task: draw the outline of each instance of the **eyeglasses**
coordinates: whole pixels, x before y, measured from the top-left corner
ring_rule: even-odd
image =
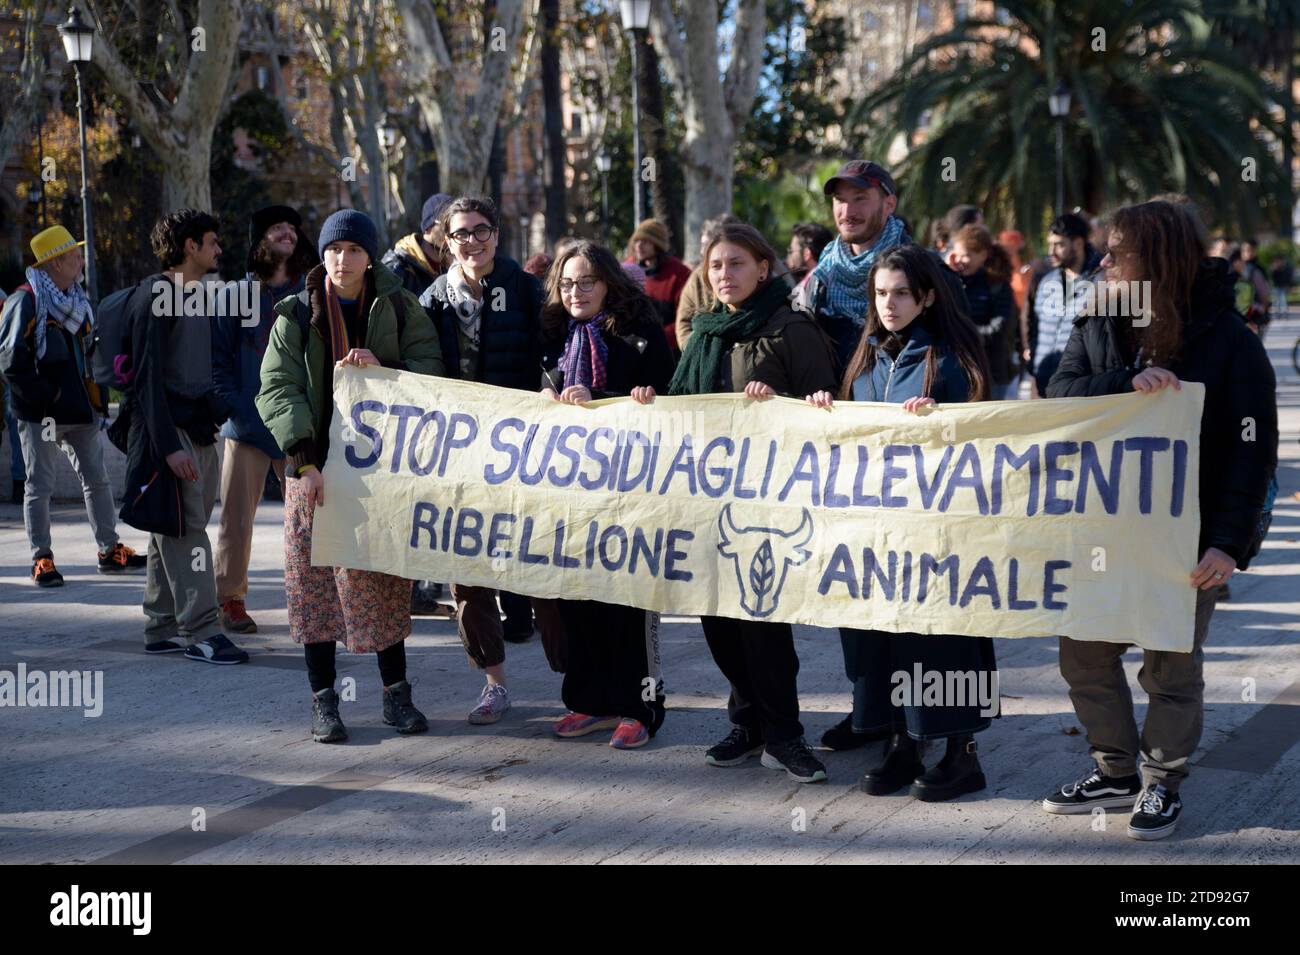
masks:
[[[599,279],[592,277],[584,277],[577,280],[565,279],[561,279],[558,283],[558,288],[561,293],[567,293],[573,290],[575,286],[582,292],[587,293],[593,290]]]
[[[497,230],[491,226],[485,224],[477,227],[471,231],[462,229],[451,233],[448,237],[460,245],[466,244],[472,240],[481,243],[488,241]]]

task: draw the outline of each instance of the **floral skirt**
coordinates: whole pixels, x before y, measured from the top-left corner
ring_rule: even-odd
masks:
[[[356,653],[381,651],[405,639],[411,632],[410,602],[411,580],[370,571],[311,566],[311,549],[314,509],[309,506],[304,481],[290,477],[285,492],[285,583],[290,633],[295,642],[305,644],[333,641],[343,643],[348,651]]]

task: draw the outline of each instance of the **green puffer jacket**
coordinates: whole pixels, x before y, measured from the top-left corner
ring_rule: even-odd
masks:
[[[304,290],[275,304],[277,317],[261,367],[261,386],[255,400],[258,412],[280,448],[285,451],[290,475],[309,463],[322,468],[328,449],[328,427],[333,411],[332,389],[333,367],[329,325],[324,301],[324,266],[317,266],[307,275]],[[387,267],[375,263],[367,279],[366,300],[372,303],[368,309],[364,346],[386,367],[439,376],[446,374],[437,334],[425,310]],[[394,300],[397,295],[404,298],[404,326],[399,337],[398,320]],[[308,340],[305,348],[299,314],[309,318],[307,325]]]

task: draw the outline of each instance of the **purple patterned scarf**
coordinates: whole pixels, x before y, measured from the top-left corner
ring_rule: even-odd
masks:
[[[603,335],[607,318],[603,311],[588,321],[569,320],[567,341],[559,363],[563,373],[565,386],[582,385],[591,390],[603,390],[606,385],[606,367],[608,351]]]

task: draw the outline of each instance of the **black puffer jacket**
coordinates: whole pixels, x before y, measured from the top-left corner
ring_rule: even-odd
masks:
[[[606,385],[604,389],[591,391],[594,399],[629,395],[634,387],[651,386],[659,394],[666,394],[676,365],[676,359],[669,347],[656,311],[647,300],[636,311],[636,318],[625,326],[621,334],[606,334],[604,338],[608,353],[606,364]],[[553,387],[558,393],[569,384],[558,366],[567,342],[567,327],[543,332],[542,361],[546,373],[538,375],[540,387]]]
[[[541,370],[540,337],[540,315],[543,297],[540,282],[509,258],[497,255],[492,271],[483,282],[484,305],[481,313],[478,367],[471,380],[510,388],[537,390]],[[448,377],[462,378],[457,315],[447,296],[447,274],[439,276],[420,298],[438,331],[443,359]]]
[[[1191,313],[1185,324],[1181,356],[1169,368],[1182,380],[1204,383],[1206,392],[1200,435],[1200,554],[1212,546],[1232,556],[1243,570],[1277,460],[1278,430],[1275,376],[1262,343],[1233,308],[1233,275],[1223,259],[1206,259],[1193,286]],[[1088,316],[1077,319],[1060,364],[1047,387],[1048,398],[1091,396],[1131,392],[1138,371],[1116,323],[1127,320],[1108,316]],[[1245,440],[1246,418],[1254,421],[1254,440]]]

